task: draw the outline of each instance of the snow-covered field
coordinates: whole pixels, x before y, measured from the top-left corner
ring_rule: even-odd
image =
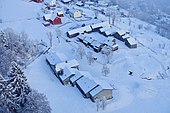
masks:
[[[135,49],[129,49],[123,42],[116,40],[119,46],[119,50],[115,51],[111,60],[111,63],[109,64],[110,72],[107,76],[102,76],[102,65],[106,60],[104,55],[100,53],[96,53],[79,42],[74,39],[68,39],[72,42],[66,42],[66,32],[72,27],[81,26],[83,23],[88,24],[96,23],[98,22],[108,20],[108,18],[103,15],[99,14],[98,20],[93,19],[94,15],[93,11],[88,9],[80,8],[88,17],[92,17],[92,19],[84,21],[78,21],[71,19],[67,16],[63,17],[65,25],[58,25],[47,27],[42,26],[42,20],[36,20],[37,13],[41,13],[41,9],[44,5],[32,2],[28,2],[25,0],[0,0],[0,18],[2,19],[2,23],[0,23],[0,30],[10,27],[11,28],[18,32],[24,31],[28,34],[31,39],[36,40],[42,40],[49,44],[49,40],[46,34],[47,32],[51,31],[53,35],[53,45],[50,51],[54,51],[58,52],[63,53],[70,59],[75,58],[79,61],[80,65],[80,70],[89,72],[95,77],[106,80],[110,84],[114,86],[115,90],[113,90],[113,99],[107,102],[107,105],[105,110],[100,109],[99,112],[106,113],[168,113],[170,112],[170,77],[170,69],[167,67],[170,67],[170,40],[160,36],[153,32],[153,26],[151,30],[145,29],[138,29],[138,25],[142,24],[147,27],[148,24],[137,19],[133,18],[131,19],[132,23],[129,27],[129,18],[120,18],[116,20],[115,25],[117,28],[125,30],[129,30],[133,33],[131,34],[138,42],[138,47]],[[85,99],[76,87],[73,87],[69,85],[63,86],[60,82],[54,75],[45,60],[45,55],[42,55],[37,59],[25,69],[25,74],[31,87],[46,95],[50,103],[52,109],[52,113],[97,113],[96,106],[90,99]],[[81,59],[76,55],[75,51],[79,44],[85,49],[86,53],[87,52],[91,51],[96,58],[97,56],[97,60],[94,64],[89,65],[85,56]],[[59,43],[55,33],[55,29],[58,29],[62,31],[62,37],[60,37],[60,43]],[[129,71],[133,71],[133,75],[128,75]],[[95,36],[101,36],[98,32]],[[91,35],[95,35],[95,33],[91,33]],[[82,20],[87,19],[83,17]],[[61,2],[60,5],[64,6]]]

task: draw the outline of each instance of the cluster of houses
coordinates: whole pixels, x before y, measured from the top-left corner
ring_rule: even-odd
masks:
[[[46,55],[46,60],[48,64],[54,73],[57,78],[59,79],[63,86],[64,85],[70,84],[74,87],[77,87],[82,94],[84,98],[90,98],[94,103],[96,99],[102,99],[104,96],[107,100],[112,98],[112,93],[113,89],[106,81],[102,80],[92,77],[92,76],[89,72],[85,71],[80,71],[79,68],[79,64],[77,60],[75,59],[68,60],[65,55],[61,53],[51,52]]]
[[[103,46],[106,45],[112,47],[112,50],[116,50],[118,49],[118,45],[115,42],[115,38],[122,41],[123,42],[130,48],[137,48],[137,43],[135,39],[131,36],[130,37],[129,32],[126,32],[115,27],[110,25],[109,22],[105,21],[107,22],[95,23],[97,24],[88,25],[78,28],[71,30],[67,32],[67,37],[72,38],[79,36],[78,38],[80,42],[84,43],[87,46],[89,46],[93,48],[95,52],[100,52]],[[84,36],[83,38],[82,34],[84,35],[86,33],[90,33],[93,32],[98,32],[107,38],[104,39],[106,40],[96,40],[96,38],[94,37],[88,37]]]

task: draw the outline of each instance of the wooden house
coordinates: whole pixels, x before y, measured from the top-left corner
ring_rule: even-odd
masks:
[[[77,84],[76,85],[80,92],[82,93],[83,97],[88,98],[90,97],[90,91],[91,91],[99,85],[92,79],[88,77],[85,76],[81,78],[76,82]]]
[[[104,30],[104,35],[108,37],[109,36],[114,36],[115,32],[116,34],[117,29],[112,27],[112,28],[105,31]]]
[[[104,46],[104,45],[96,40],[94,40],[91,44],[91,46],[96,53],[97,51],[97,53],[101,51],[103,46]]]
[[[112,93],[113,89],[106,81],[102,80],[98,80],[95,82],[99,84],[97,87],[90,91],[90,98],[94,103],[96,100],[97,99],[103,99],[101,98],[105,97],[107,101],[108,100],[113,98]]]
[[[70,78],[74,76],[75,74],[75,70],[74,72],[73,68],[67,67],[68,66],[64,67],[65,68],[61,71],[63,71],[61,75],[59,76],[58,77],[62,84],[65,85],[69,83],[70,83]]]
[[[67,37],[72,38],[73,38],[79,35],[79,31],[78,33],[77,29],[72,29],[74,30],[71,30],[66,33],[67,35]]]
[[[114,37],[121,41],[123,41],[125,40],[121,37],[123,36],[127,33],[126,32],[122,30],[117,31],[114,35]]]
[[[130,48],[137,48],[137,44],[136,40],[132,37],[130,37],[125,40],[125,45],[129,47]]]
[[[99,33],[104,34],[104,32],[112,28],[110,27],[112,26],[107,26],[99,29]]]
[[[52,16],[50,20],[50,22],[54,25],[58,24],[62,24],[61,18],[57,16],[53,15]]]

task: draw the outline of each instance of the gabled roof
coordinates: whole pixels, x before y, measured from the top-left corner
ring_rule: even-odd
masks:
[[[92,29],[99,28],[99,27],[103,27],[110,26],[109,22],[107,21],[99,23],[98,23],[91,25]]]
[[[106,26],[102,28],[100,28],[100,32],[104,32],[112,27],[110,26]]]
[[[71,0],[61,0],[65,3],[67,3],[73,1]]]
[[[74,76],[70,78],[70,81],[74,82],[77,81],[77,80],[85,75],[85,72],[83,71],[76,71]]]
[[[117,29],[113,27],[114,28],[111,28],[105,31],[105,33],[107,36],[112,35],[115,33],[116,33]]]
[[[64,67],[63,71],[63,75],[60,75],[61,80],[63,81],[71,76],[75,74],[75,70],[72,68],[65,66],[67,67]]]
[[[98,86],[94,89],[91,91],[90,92],[91,96],[94,96],[101,92],[101,91],[106,89],[113,90],[113,89],[106,81],[97,79],[98,80],[95,80],[97,84],[98,82],[99,86]]]
[[[90,77],[85,77],[85,76],[81,78],[77,81],[77,83],[81,89],[82,89],[85,94],[92,90],[93,89],[98,85],[94,80],[89,78]]]
[[[126,40],[130,43],[128,44],[133,45],[137,44],[136,40],[132,37],[131,37],[127,39]]]
[[[46,53],[46,58],[51,65],[57,65],[55,64],[59,63],[63,62],[67,60],[67,58],[64,54],[55,52],[51,52],[47,54]]]
[[[73,59],[71,60],[70,60],[60,63],[57,64],[55,68],[56,72],[60,71],[60,70],[65,68],[66,67],[70,67],[71,68],[79,66],[79,62],[77,60]]]
[[[53,14],[45,14],[44,16],[45,20],[50,20],[52,15]]]
[[[78,33],[82,34],[80,33],[89,32],[93,30],[91,29],[90,25],[88,25],[83,27],[82,27],[68,31],[69,36],[70,35]]]

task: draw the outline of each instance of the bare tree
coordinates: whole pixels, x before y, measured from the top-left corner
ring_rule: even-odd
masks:
[[[108,46],[104,46],[102,50],[102,52],[106,57],[106,63],[108,63],[106,64],[111,63],[112,58],[113,54],[113,52],[112,48]]]
[[[90,66],[92,63],[94,63],[95,59],[94,61],[93,53],[91,52],[87,52],[86,56]]]
[[[81,60],[85,54],[85,51],[83,47],[79,45],[76,52],[79,57],[80,55]]]
[[[108,64],[104,64],[102,68],[102,73],[105,77],[106,76],[110,73],[110,70],[108,66],[106,65]]]
[[[105,96],[104,97],[103,96],[101,100],[102,104],[102,109],[104,110],[107,104],[107,100]]]
[[[97,109],[97,111],[99,111],[100,105],[100,99],[96,99],[95,101]]]
[[[60,43],[60,38],[62,34],[61,35],[61,30],[57,29],[55,29],[56,35],[57,35],[56,38],[58,39],[58,43]]]

